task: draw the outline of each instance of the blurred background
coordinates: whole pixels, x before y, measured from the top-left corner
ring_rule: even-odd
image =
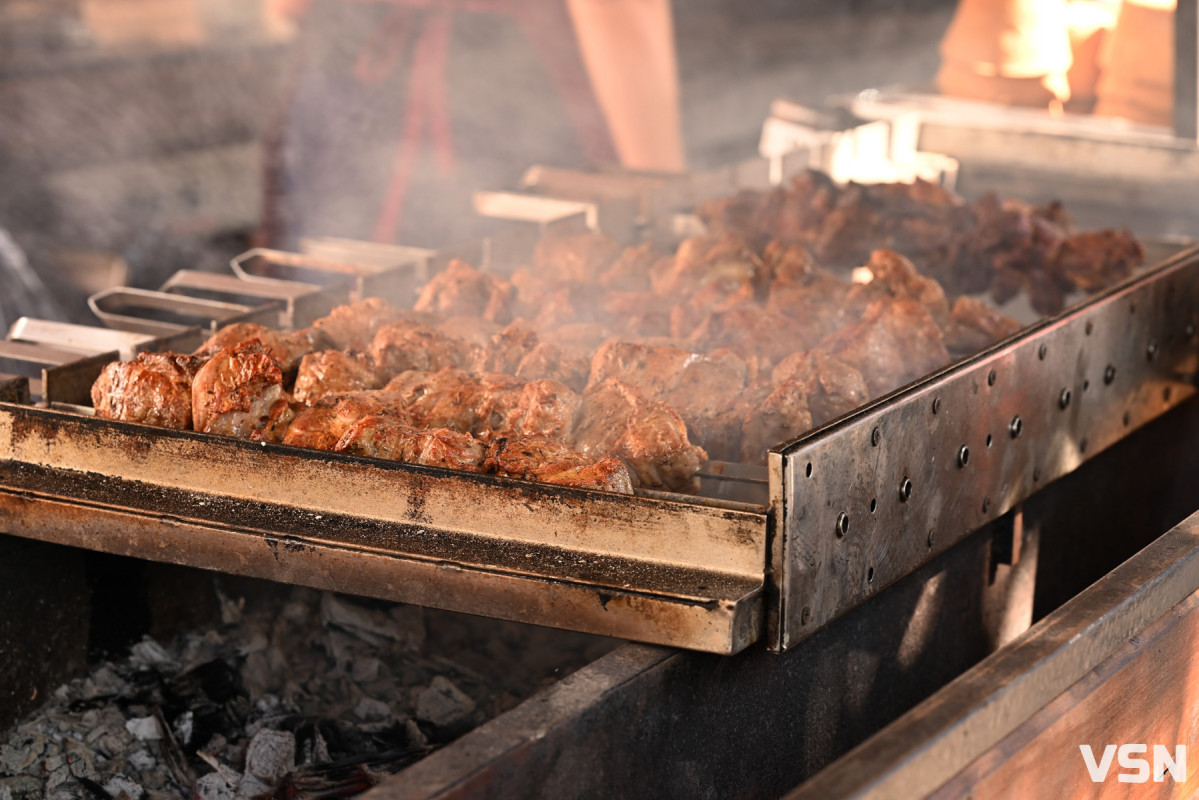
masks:
[[[229,258],[246,247],[260,226],[264,210],[264,145],[293,93],[298,62],[311,48],[294,10],[260,0],[0,0],[0,222],[43,279],[63,284],[50,293],[69,317],[84,313],[83,295],[113,283],[152,287],[178,268],[225,269]],[[830,94],[886,83],[929,83],[939,64],[937,45],[954,11],[951,0],[861,0],[857,2],[688,0],[673,4],[683,136],[688,166],[699,168],[753,155],[770,101],[780,95],[817,104]],[[523,120],[514,119],[495,136],[520,137]],[[439,238],[452,241],[470,232],[445,230]]]
[[[456,0],[448,4],[401,0],[0,0],[0,260],[5,265],[0,314],[87,320],[85,295],[116,284],[154,288],[178,268],[224,270],[230,257],[256,242],[293,249],[301,235],[332,235],[435,247],[465,241],[480,231],[462,210],[471,190],[508,188],[533,162],[572,167],[617,166],[671,170],[725,165],[754,154],[772,100],[781,96],[813,107],[873,87],[901,86],[1059,112],[1105,113],[1149,124],[1169,124],[1172,1],[1165,0],[865,0],[831,3],[814,0],[642,0],[637,25],[603,19],[596,0],[568,0],[578,38],[608,123],[621,86],[642,75],[662,100],[623,113],[643,130],[586,130],[587,107],[571,107],[571,64],[578,50],[552,46],[571,35],[560,26],[531,31],[520,0]],[[1125,64],[1125,80],[1097,102],[1107,62]],[[605,66],[617,88],[614,102],[595,63]],[[427,19],[446,17],[441,39]],[[1168,73],[1165,86],[1153,86],[1153,71]],[[1111,37],[1118,19],[1131,35]]]

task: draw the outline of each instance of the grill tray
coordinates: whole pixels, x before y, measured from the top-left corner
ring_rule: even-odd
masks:
[[[732,654],[761,639],[772,650],[788,649],[1048,484],[1194,394],[1199,252],[1193,248],[967,359],[772,450],[765,466],[711,464],[700,497],[644,492],[628,497],[95,419],[83,405],[97,370],[114,352],[49,367],[39,387],[43,403],[31,404],[26,379],[0,380],[0,513],[7,533],[86,548],[685,648]],[[402,303],[425,276],[459,255],[502,270],[552,227],[576,227],[616,216],[603,198],[594,212],[525,222],[469,251],[381,253],[376,265],[362,273],[320,257],[252,251],[236,265],[243,279],[279,285],[287,269],[302,274],[313,295],[295,294],[294,306],[317,309],[344,298],[347,274],[357,295],[370,287]],[[702,197],[759,184],[788,167],[778,161],[747,164],[682,180],[645,179],[636,211],[644,220]],[[137,348],[163,347],[204,336],[194,329]],[[799,152],[782,160],[800,169],[819,157]]]

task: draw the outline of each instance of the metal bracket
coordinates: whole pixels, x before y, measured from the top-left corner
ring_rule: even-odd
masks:
[[[768,639],[773,649],[786,650],[984,525],[1009,511],[1028,496],[1196,393],[1193,379],[1199,368],[1199,309],[1199,249],[1192,249],[1072,310],[1068,310],[980,354],[892,394],[770,453],[773,534],[771,575],[777,600],[768,611]]]

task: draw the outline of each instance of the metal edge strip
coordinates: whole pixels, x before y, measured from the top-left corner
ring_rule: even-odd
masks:
[[[1042,487],[1195,394],[1197,313],[1190,299],[1199,295],[1199,249],[1191,249],[995,346],[895,392],[771,452],[771,577],[774,600],[768,611],[768,640],[772,649],[785,650],[891,584]]]

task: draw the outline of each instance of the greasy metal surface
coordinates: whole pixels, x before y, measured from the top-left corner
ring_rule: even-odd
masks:
[[[366,264],[383,269],[388,269],[426,261],[436,252],[432,249],[333,237],[305,237],[300,240],[300,252],[317,258],[354,264]]]
[[[245,280],[236,276],[189,270],[180,270],[170,277],[161,287],[160,291],[257,306],[271,301],[282,304],[277,326],[289,329],[305,327],[317,318],[327,315],[334,307],[349,302],[348,287],[323,287],[292,281],[257,281]],[[242,298],[248,298],[251,302],[246,304]]]
[[[0,455],[7,463],[0,484],[6,486],[7,531],[15,534],[110,551],[605,634],[726,653],[744,648],[760,635],[762,568],[765,558],[765,510],[675,502],[570,489],[253,443],[189,432],[166,431],[23,406],[0,405]],[[313,560],[297,547],[282,566],[270,538],[312,544]],[[187,534],[168,545],[165,534],[178,518]],[[249,536],[230,535],[249,528]]]
[[[231,266],[237,276],[248,281],[274,282],[282,280],[295,281],[329,287],[336,286],[346,287],[354,298],[377,296],[407,305],[412,302],[417,287],[427,281],[429,272],[427,251],[411,248],[411,260],[395,264],[388,259],[376,257],[351,262],[305,254],[299,254],[256,247],[232,259]]]
[[[0,342],[0,358],[14,361],[47,365],[59,365],[66,364],[79,359],[84,354],[77,350],[49,344],[4,340]]]
[[[199,299],[148,290],[122,287],[102,291],[89,297],[89,305],[96,316],[111,328],[160,336],[178,333],[190,326],[177,322],[169,322],[149,318],[138,313],[165,312],[177,317],[198,320],[206,327],[218,322],[227,322],[254,312],[250,306]],[[277,312],[265,314],[263,318],[269,321]]]
[[[812,798],[908,798],[925,796],[943,784],[1107,658],[1118,647],[1134,637],[1199,588],[1199,516],[1195,514],[1030,629],[1015,642],[991,656],[791,794],[789,800]]]
[[[66,350],[48,345],[8,341],[0,341],[0,358],[41,367],[40,371],[41,379],[32,383],[27,382],[26,388],[47,402],[55,401],[76,404],[90,404],[90,389],[105,364],[117,358],[119,353],[112,351],[90,356],[75,350]]]
[[[154,340],[153,335],[107,329],[62,322],[21,317],[10,327],[7,338],[11,341],[53,346],[88,354],[117,351],[122,359],[132,359],[140,347]]]
[[[897,392],[770,453],[772,515],[777,533],[771,544],[773,602],[768,604],[768,641],[773,648],[784,651],[1057,478],[1195,393],[1199,276],[1199,251],[1190,251],[1074,309],[1030,328],[1015,338]]]
[[[187,353],[195,352],[213,333],[210,329],[198,327],[190,327],[176,333],[155,338],[148,340],[137,348],[138,352],[145,351],[169,351]]]
[[[112,351],[83,358],[67,364],[45,368],[42,372],[42,398],[45,403],[67,403],[77,405],[91,405],[91,388],[106,364],[118,358],[118,352]]]

